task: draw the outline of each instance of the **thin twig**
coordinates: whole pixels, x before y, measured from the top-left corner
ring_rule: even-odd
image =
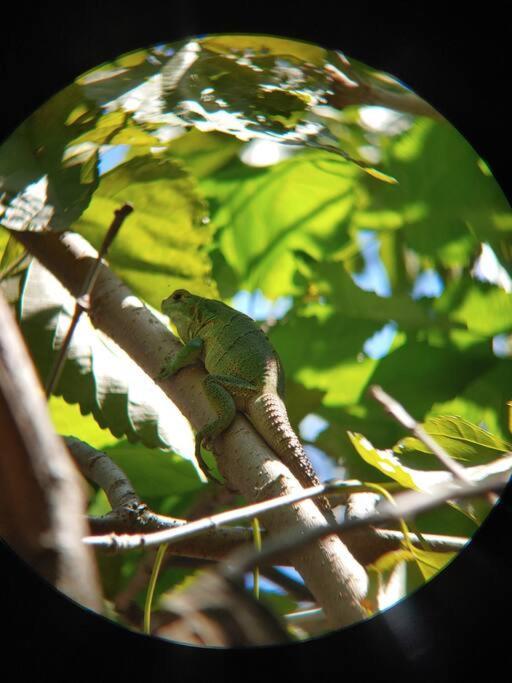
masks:
[[[90,304],[90,294],[93,288],[97,278],[102,260],[105,255],[127,216],[133,211],[133,207],[128,203],[126,203],[114,212],[114,218],[101,246],[96,259],[92,264],[83,285],[80,296],[76,299],[75,310],[65,338],[60,348],[59,353],[54,363],[46,383],[45,390],[47,398],[53,393],[58,383],[65,361],[71,340],[80,318],[83,312],[89,310]]]
[[[84,476],[104,490],[113,510],[101,517],[88,517],[92,535],[104,535],[108,533],[143,533],[183,527],[187,524],[187,520],[158,514],[149,509],[134,491],[130,481],[122,470],[104,453],[73,437],[64,437],[65,442]],[[241,546],[251,542],[252,531],[248,528],[231,526],[216,529],[207,544],[187,543],[186,539],[173,548],[174,555],[189,556],[198,563],[198,552],[202,561],[220,560]],[[380,555],[399,546],[403,539],[401,531],[380,529],[368,529],[365,539],[348,536],[345,541],[356,559],[364,558],[368,554],[366,549],[371,548]],[[423,538],[427,541],[433,550],[444,551],[459,551],[469,539],[456,537],[422,534]],[[420,539],[414,534],[410,534],[410,540],[415,545],[421,545]],[[279,560],[284,566],[290,562],[284,557]],[[262,535],[266,538],[266,531],[262,529]],[[266,567],[265,574],[272,568]]]
[[[398,422],[426,445],[429,449],[452,475],[456,479],[467,484],[471,484],[471,480],[465,471],[465,469],[452,458],[443,447],[439,445],[409,413],[405,409],[401,404],[385,392],[380,386],[375,385],[369,388],[369,394],[379,403],[384,407],[385,411],[393,417]]]
[[[267,542],[259,554],[252,549],[238,551],[229,558],[229,563],[222,563],[221,570],[226,577],[237,581],[257,563],[270,563],[274,557],[293,552],[311,542],[322,538],[331,533],[343,533],[369,526],[378,526],[429,511],[450,500],[474,498],[485,494],[490,491],[502,491],[506,486],[509,474],[494,477],[475,485],[449,483],[438,487],[430,494],[414,491],[409,491],[395,497],[394,504],[386,500],[382,501],[376,512],[369,515],[322,527],[315,527],[304,533],[282,533]]]
[[[340,480],[331,480],[330,482],[307,488],[299,492],[275,498],[238,509],[224,512],[186,524],[179,528],[146,534],[122,535],[88,536],[83,539],[85,544],[112,550],[121,551],[141,547],[148,547],[165,543],[173,543],[184,538],[190,538],[225,524],[251,519],[271,511],[303,500],[328,494],[339,487],[343,488],[355,486]],[[431,495],[417,492],[418,512],[432,507],[447,500],[437,492],[449,490],[452,494],[451,498],[467,498],[478,495],[482,491],[487,492],[495,486],[501,487],[505,475],[499,475],[492,478],[492,483],[482,482],[456,485],[452,483],[437,487]],[[352,530],[351,524],[359,521],[356,519],[348,521],[346,526],[331,525],[318,527],[321,531],[320,535],[315,535],[310,539],[307,533],[300,538],[315,540],[329,533]],[[375,515],[358,518],[363,519],[366,525],[373,524]],[[394,513],[389,519],[394,521],[398,518],[395,507],[391,506]],[[408,500],[407,494],[402,494],[395,499]],[[434,500],[433,504],[424,501],[423,496],[427,501]],[[380,525],[380,518],[378,514],[376,519]],[[407,514],[411,513],[407,507]]]
[[[370,395],[383,406],[386,411],[398,422],[412,433],[429,448],[429,449],[452,475],[456,479],[467,484],[471,484],[471,479],[463,467],[457,463],[439,443],[430,435],[426,431],[421,424],[414,419],[405,409],[401,404],[389,395],[379,385],[375,385],[369,388]],[[486,497],[489,503],[494,506],[499,498],[490,492]]]
[[[148,547],[165,543],[172,543],[184,538],[190,538],[225,524],[249,520],[276,509],[283,507],[308,499],[324,495],[340,485],[345,485],[345,482],[338,482],[334,481],[305,489],[295,493],[282,496],[234,510],[226,511],[186,524],[179,528],[146,534],[122,535],[88,536],[83,539],[85,544],[112,550],[126,550],[141,547]]]

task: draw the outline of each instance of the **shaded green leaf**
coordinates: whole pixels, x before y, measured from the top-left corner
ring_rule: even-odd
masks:
[[[445,449],[451,457],[473,463],[473,464],[487,462],[505,453],[511,449],[510,444],[478,426],[460,417],[448,415],[443,415],[438,417],[429,417],[423,425],[424,430],[433,437],[437,443]],[[401,456],[412,456],[420,454],[432,454],[431,450],[415,437],[406,437],[398,442],[393,450]]]
[[[447,266],[467,264],[478,245],[478,240],[491,242],[499,237],[492,223],[492,215],[506,213],[509,209],[506,199],[492,176],[483,172],[478,155],[457,131],[447,123],[421,118],[416,121],[412,128],[397,138],[383,141],[381,168],[399,181],[397,186],[378,184],[370,195],[369,205],[356,216],[355,224],[360,227],[375,229],[403,229],[408,246],[419,253]]]
[[[476,281],[466,276],[451,283],[434,304],[434,309],[441,313],[449,314],[452,320],[460,322],[476,335],[487,337],[512,330],[512,295],[499,287],[487,283]]]
[[[198,490],[203,487],[192,462],[174,453],[157,449],[149,449],[140,444],[134,444],[123,440],[114,445],[106,446],[103,450],[125,473],[137,492],[142,498],[153,497],[162,497],[174,494],[180,495]]]
[[[210,230],[207,224],[206,207],[194,180],[179,161],[147,155],[135,158],[118,166],[103,176],[89,208],[73,227],[90,241],[94,246],[99,247],[113,218],[115,210],[125,202],[131,203],[135,210],[126,220],[120,233],[109,251],[109,261],[114,271],[140,296],[158,309],[163,298],[176,288],[186,288],[203,295],[212,295],[212,286],[208,281],[210,269],[209,261],[204,249],[210,238]]]
[[[70,403],[79,403],[82,414],[92,413],[99,426],[108,429],[117,437],[125,435],[133,442],[140,441],[149,447],[170,448],[184,457],[191,457],[193,452],[193,435],[188,422],[154,382],[111,340],[93,327],[87,316],[82,316],[73,336],[56,393]],[[27,272],[20,304],[20,320],[23,333],[43,382],[49,374],[58,351],[67,332],[74,309],[74,300],[56,278],[34,260]],[[77,437],[93,443],[81,433],[76,433]]]

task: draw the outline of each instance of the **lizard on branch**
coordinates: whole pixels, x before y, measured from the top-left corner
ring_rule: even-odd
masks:
[[[304,487],[313,486],[320,483],[311,463],[289,421],[284,400],[284,374],[279,357],[266,336],[254,320],[219,301],[194,295],[183,289],[178,289],[162,302],[162,309],[175,325],[184,345],[171,361],[161,371],[160,378],[169,377],[184,367],[202,361],[208,373],[203,382],[204,391],[217,416],[196,433],[196,459],[206,475],[210,476],[201,455],[201,445],[209,450],[216,437],[229,427],[238,409],[247,416],[259,434]],[[327,498],[314,499],[327,521],[334,522],[334,515]]]

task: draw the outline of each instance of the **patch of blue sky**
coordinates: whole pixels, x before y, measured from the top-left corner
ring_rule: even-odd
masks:
[[[421,272],[416,278],[411,295],[413,299],[418,299],[424,297],[435,298],[440,296],[444,289],[444,283],[438,272],[433,269],[428,269]]]
[[[478,280],[490,282],[502,288],[507,292],[512,292],[512,281],[506,270],[501,264],[489,244],[483,242],[481,253],[474,266],[471,274]]]
[[[321,481],[332,479],[334,477],[339,477],[344,476],[344,472],[345,470],[337,466],[335,462],[322,450],[310,444],[306,444],[304,448],[311,462],[316,473]]]
[[[393,321],[388,322],[379,330],[366,340],[363,346],[363,350],[368,357],[375,359],[379,359],[385,356],[389,352],[399,326]]]
[[[233,298],[231,303],[234,308],[256,320],[268,320],[269,318],[280,319],[288,312],[292,305],[292,301],[291,297],[281,297],[274,301],[268,300],[262,293],[260,289],[253,292],[249,292],[245,290],[240,290]]]
[[[367,291],[372,291],[381,296],[390,296],[391,292],[391,288],[388,276],[379,254],[379,242],[374,232],[367,230],[362,230],[358,232],[358,237],[361,247],[361,251],[365,264],[362,272],[352,274],[352,277],[358,286]]]
[[[329,424],[324,418],[312,413],[305,416],[299,425],[299,432],[302,438],[307,441],[315,441],[319,434],[327,428]]]
[[[158,43],[153,46],[153,49],[158,52],[166,56],[171,56],[175,53],[175,49],[169,46],[168,44],[164,43]]]
[[[512,349],[511,338],[509,334],[499,334],[494,337],[492,341],[492,345],[493,353],[498,357],[503,358],[512,356]]]
[[[122,163],[125,159],[129,149],[130,145],[105,145],[100,149],[98,169],[100,176],[106,173]]]
[[[266,592],[275,593],[281,595],[287,594],[285,590],[268,579],[260,574],[259,580],[260,586],[260,590]],[[254,586],[254,578],[252,573],[248,572],[245,576],[245,586],[246,590],[252,591]],[[300,583],[303,583],[302,578]]]

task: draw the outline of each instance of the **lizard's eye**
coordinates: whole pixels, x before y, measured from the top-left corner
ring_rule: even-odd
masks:
[[[172,299],[175,301],[177,301],[181,300],[183,296],[183,292],[177,291],[172,295]]]

